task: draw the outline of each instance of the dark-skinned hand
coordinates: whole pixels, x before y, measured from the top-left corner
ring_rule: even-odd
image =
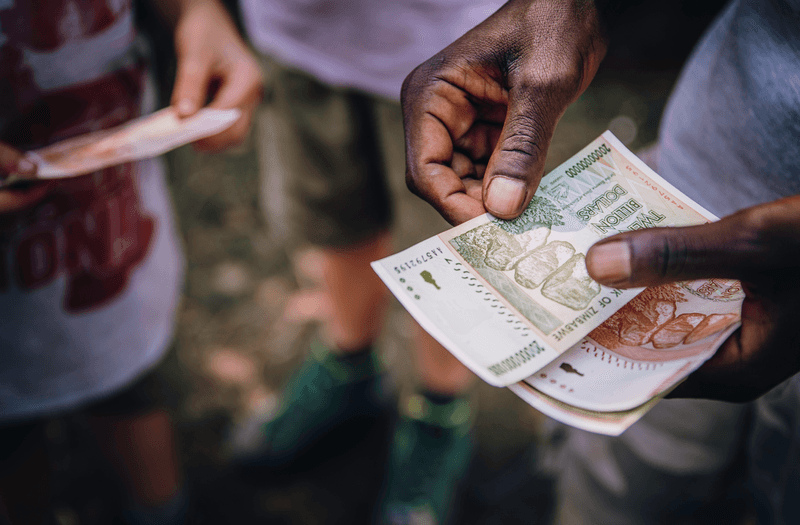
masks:
[[[413,71],[404,84],[402,96],[406,136],[408,185],[411,190],[432,204],[450,223],[457,224],[488,211],[500,218],[514,218],[527,206],[541,179],[545,157],[555,125],[567,106],[589,85],[607,48],[598,14],[590,3],[553,3],[512,0],[494,15]],[[673,397],[697,397],[735,401],[751,401],[800,370],[800,323],[794,317],[800,310],[800,196],[741,211],[716,223],[684,228],[665,228],[626,233],[603,240],[587,252],[587,264],[591,276],[600,283],[619,288],[653,286],[669,282],[716,277],[740,279],[746,294],[742,312],[742,325],[705,364],[674,391]]]
[[[719,349],[716,354],[674,391],[670,397],[694,397],[733,401],[748,401],[758,397],[800,370],[800,322],[797,317],[800,312],[800,195],[743,210],[712,224],[680,228],[660,228],[623,233],[600,241],[588,251],[586,261],[589,274],[600,283],[618,288],[661,285],[665,283],[715,277],[740,279],[746,296],[741,311],[742,325]]]
[[[407,182],[412,191],[430,203],[452,224],[458,224],[488,211],[498,217],[509,219],[518,216],[531,200],[543,174],[546,153],[557,122],[565,110],[585,89],[594,76],[607,48],[599,16],[592,2],[512,0],[489,18],[412,72],[405,80],[402,92],[407,158]]]

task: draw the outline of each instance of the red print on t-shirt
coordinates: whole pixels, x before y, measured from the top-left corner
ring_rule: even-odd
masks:
[[[13,28],[0,36],[0,95],[13,102],[0,108],[0,140],[24,150],[42,146],[69,137],[118,125],[139,115],[145,75],[144,63],[124,52],[118,63],[86,64],[98,54],[90,52],[97,39],[119,46],[123,52],[133,45],[133,27],[122,15],[130,15],[130,0],[18,0],[14,8],[0,12],[0,29]],[[62,181],[49,197],[31,210],[0,217],[0,294],[10,288],[12,279],[23,291],[42,288],[63,274],[68,279],[62,307],[69,312],[81,312],[104,305],[124,291],[134,269],[143,261],[154,238],[155,222],[142,208],[136,177],[137,164],[125,164],[88,175]],[[75,64],[76,71],[86,71],[87,79],[65,83],[41,66],[64,59],[64,48],[83,62]]]

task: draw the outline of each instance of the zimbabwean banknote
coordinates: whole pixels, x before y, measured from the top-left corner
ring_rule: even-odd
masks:
[[[372,265],[374,269],[409,312],[435,338],[477,375],[494,386],[510,386],[522,398],[550,415],[589,430],[614,434],[629,426],[661,396],[709,358],[738,325],[743,292],[737,281],[718,279],[681,283],[649,289],[620,290],[601,286],[590,278],[585,268],[585,253],[596,241],[616,233],[653,227],[694,225],[717,219],[661,178],[624,146],[608,131],[544,177],[529,207],[517,219],[506,221],[485,214]]]
[[[178,147],[218,133],[230,127],[241,115],[238,109],[225,110],[205,108],[186,118],[179,118],[173,108],[169,107],[149,115],[141,117],[114,128],[90,133],[65,140],[41,149],[27,152],[27,156],[37,165],[36,179],[52,179],[86,174],[111,166],[160,155]],[[20,180],[10,178],[0,182],[0,187],[16,183]]]

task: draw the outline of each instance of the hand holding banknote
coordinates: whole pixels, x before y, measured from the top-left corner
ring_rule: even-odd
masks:
[[[373,263],[373,268],[421,326],[482,379],[495,386],[505,386],[540,411],[563,422],[590,431],[618,436],[709,358],[739,327],[741,306],[745,296],[739,281],[724,277],[679,282],[641,288],[616,285],[620,278],[600,275],[613,285],[604,287],[589,276],[584,258],[594,244],[619,232],[651,229],[659,226],[684,227],[707,224],[718,219],[660,177],[622,145],[610,132],[606,132],[541,179],[536,194],[520,217],[505,221],[485,213],[393,256]],[[593,251],[594,263],[626,260],[603,252],[602,244]]]
[[[238,108],[242,114],[232,126],[214,136],[203,139],[195,143],[197,149],[208,152],[220,151],[241,142],[246,136],[252,121],[253,113],[262,97],[262,78],[258,64],[248,50],[226,10],[218,1],[200,1],[182,2],[183,7],[178,14],[167,13],[175,22],[175,43],[178,62],[172,103],[181,117],[188,117],[196,113],[211,98],[208,107],[216,109]]]
[[[405,81],[402,93],[407,150],[407,180],[411,190],[428,201],[452,224],[459,224],[488,211],[498,218],[511,219],[520,214],[532,199],[543,173],[546,153],[557,122],[570,103],[577,99],[595,75],[606,48],[598,12],[590,2],[532,2],[528,0],[513,0],[450,46],[414,70]]]
[[[800,370],[800,324],[797,319],[800,303],[800,196],[795,196],[744,210],[711,224],[680,228],[661,228],[624,233],[602,240],[588,251],[586,263],[590,275],[600,283],[617,288],[652,286],[673,282],[715,277],[725,277],[741,280],[745,294],[741,314],[742,326],[719,349],[716,354],[672,393],[679,397],[698,397],[734,401],[746,401],[756,398]]]
[[[0,190],[0,214],[14,212],[32,206],[47,194],[49,182],[35,182],[23,187]],[[0,141],[0,182],[10,177],[17,177],[25,179],[35,178],[37,168],[36,164],[27,159],[22,152]]]

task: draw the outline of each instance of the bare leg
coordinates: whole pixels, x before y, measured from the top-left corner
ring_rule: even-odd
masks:
[[[155,410],[142,415],[122,417],[112,416],[95,416],[91,418],[93,430],[101,446],[103,453],[113,466],[136,504],[146,507],[155,507],[168,502],[176,495],[181,486],[179,466],[171,418],[168,413],[162,410]]]
[[[476,376],[417,324],[415,322],[415,355],[419,380],[422,387],[431,392],[456,397],[462,395],[473,383]]]
[[[330,310],[323,324],[323,335],[331,346],[345,353],[360,350],[374,342],[379,333],[388,303],[388,291],[370,266],[370,262],[387,256],[392,253],[389,233],[383,233],[362,244],[341,249],[320,249],[322,269],[321,276],[322,284],[330,302]]]

